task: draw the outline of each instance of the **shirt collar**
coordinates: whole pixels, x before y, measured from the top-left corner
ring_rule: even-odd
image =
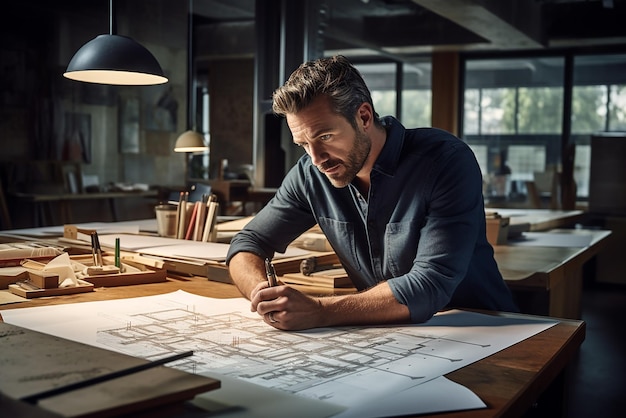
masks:
[[[386,141],[374,165],[373,169],[387,175],[391,176],[394,174],[399,162],[404,141],[405,128],[398,120],[391,116],[387,116],[380,119],[387,133]]]

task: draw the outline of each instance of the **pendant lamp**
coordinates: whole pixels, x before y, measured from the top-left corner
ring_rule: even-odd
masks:
[[[177,139],[175,145],[174,152],[205,152],[208,148],[204,141],[204,137],[199,133],[192,130],[188,130],[180,135]]]
[[[78,81],[93,83],[117,85],[149,85],[162,84],[168,81],[155,57],[144,47],[131,38],[114,34],[114,19],[113,0],[110,0],[110,34],[104,34],[98,36],[81,47],[72,58],[64,74],[66,78]]]

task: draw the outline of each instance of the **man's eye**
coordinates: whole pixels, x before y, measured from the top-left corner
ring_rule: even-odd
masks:
[[[322,135],[318,138],[322,141],[327,141],[331,139],[331,135],[329,134],[324,134],[326,135]]]

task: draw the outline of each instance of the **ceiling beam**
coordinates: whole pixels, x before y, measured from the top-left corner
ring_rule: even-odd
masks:
[[[415,3],[459,25],[489,41],[489,48],[523,49],[544,47],[541,8],[538,2],[523,0],[450,0],[443,1],[439,0],[411,0]]]

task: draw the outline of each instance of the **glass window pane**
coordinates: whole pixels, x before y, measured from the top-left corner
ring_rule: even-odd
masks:
[[[575,151],[574,172],[574,178],[577,189],[577,196],[582,197],[589,197],[589,178],[591,159],[591,145],[576,145]]]
[[[517,118],[518,122],[518,134],[556,134],[560,133],[562,129],[563,91],[563,86],[555,87],[520,88],[519,92]]]
[[[511,192],[508,198],[517,199],[524,205],[525,181],[534,179],[534,172],[559,169],[561,160],[561,138],[563,107],[563,87],[564,57],[517,57],[498,59],[468,59],[465,63],[464,102],[463,106],[462,137],[471,147],[486,146],[488,150],[487,173],[484,177],[489,191],[489,182],[502,172],[502,162],[510,169]]]
[[[612,85],[610,91],[610,108],[609,131],[626,131],[626,85],[622,84],[620,85]]]
[[[377,63],[371,64],[367,63],[354,65],[359,71],[370,90],[375,111],[382,117],[388,115],[396,116],[396,69],[397,67],[395,63]]]
[[[512,145],[508,147],[507,164],[511,169],[513,179],[520,180],[533,180],[535,172],[541,172],[545,171],[546,153],[546,148],[543,146],[519,145]]]
[[[429,57],[421,61],[402,64],[403,73],[401,98],[402,102],[401,114],[399,119],[407,128],[431,126],[432,122],[432,102],[431,79],[432,65]]]
[[[506,134],[515,132],[515,93],[514,89],[508,88],[499,88],[495,89],[483,89],[480,103],[481,115],[480,125],[481,127],[481,134]]]
[[[591,85],[589,86],[573,86],[572,111],[572,133],[577,134],[587,134],[605,130],[607,94],[607,88],[603,85]]]
[[[626,131],[626,54],[596,54],[594,55],[581,55],[574,57],[572,112],[572,135],[570,140],[575,146],[575,158],[574,177],[577,187],[577,198],[586,200],[589,196],[590,160],[590,138],[592,134],[607,131]]]
[[[431,126],[432,110],[431,98],[432,94],[431,90],[405,90],[402,91],[402,122],[407,128]]]
[[[372,90],[371,93],[375,111],[377,112],[379,116],[388,116],[386,115],[396,116],[396,90]]]
[[[480,89],[466,89],[464,96],[464,132],[468,135],[476,135],[480,133],[479,121],[480,115]]]

